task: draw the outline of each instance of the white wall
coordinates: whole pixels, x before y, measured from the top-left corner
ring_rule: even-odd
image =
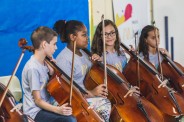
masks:
[[[184,26],[183,22],[184,24],[184,0],[153,0],[154,10],[154,17],[156,22],[156,26],[160,29],[161,37],[161,41],[162,41],[161,45],[163,48],[165,43],[164,22],[164,16],[168,16],[168,20],[169,36],[169,42],[172,35],[174,38],[174,60],[180,63],[184,66],[184,51],[181,49],[184,49],[184,37],[183,32]]]
[[[105,19],[108,19],[113,20],[113,15],[112,10],[113,12],[112,7],[112,0],[92,0],[93,8],[93,14],[94,18],[93,19],[94,25],[98,25],[101,21],[101,17],[103,13],[105,15]]]
[[[92,40],[93,36],[97,26],[101,21],[102,14],[103,15],[104,15],[106,20],[107,19],[113,20],[113,15],[112,11],[113,13],[112,6],[112,0],[89,0],[90,5],[90,9],[89,13],[90,17],[90,40]],[[91,42],[90,43],[91,45]]]
[[[174,37],[174,60],[180,63],[184,66],[184,51],[182,50],[184,43],[184,35],[181,34],[183,34],[184,24],[183,26],[184,18],[184,0],[153,0],[153,6],[154,4],[153,11],[154,19],[156,23],[156,25],[160,30],[160,34],[161,42],[160,47],[164,47],[165,49],[165,37],[164,17],[167,16],[168,16],[169,38],[169,42],[170,40],[170,37]],[[94,16],[93,21],[94,19],[94,25],[100,21],[100,17],[102,13],[99,12],[104,11],[105,11],[106,19],[110,19],[113,20],[112,10],[112,6],[111,4],[113,0],[92,0],[94,5]],[[170,42],[169,43],[169,49],[170,47]]]

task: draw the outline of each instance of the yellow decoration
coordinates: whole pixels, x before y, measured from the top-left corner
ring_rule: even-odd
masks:
[[[117,26],[118,26],[125,22],[125,16],[123,14],[120,18],[118,14],[116,14],[116,18],[115,19],[116,21],[115,22]]]

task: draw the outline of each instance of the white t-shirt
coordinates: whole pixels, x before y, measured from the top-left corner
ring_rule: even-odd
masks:
[[[117,52],[112,52],[114,53],[110,52],[107,52],[106,55],[106,60],[107,64],[114,66],[116,68],[121,72],[122,72],[124,67],[125,67],[127,63],[127,59],[125,53],[122,51],[124,50],[122,50],[120,55],[119,56]],[[103,59],[103,56],[102,57]]]
[[[80,51],[82,54],[82,56],[81,57],[75,54],[74,69],[74,80],[79,86],[85,90],[86,90],[86,89],[83,82],[87,73],[90,69],[92,65],[91,61],[90,61],[88,56],[84,51],[80,50]],[[69,49],[66,46],[59,54],[56,58],[56,63],[59,68],[60,68],[69,76],[71,75],[72,59],[73,52]]]
[[[39,90],[40,92],[41,98],[45,101],[49,103],[50,96],[47,91],[46,89],[46,85],[48,82],[49,77],[48,74],[48,67],[43,65],[35,59],[34,54],[29,60],[24,67],[22,74],[22,86],[24,94],[23,97],[23,110],[24,114],[28,115],[32,118],[34,119],[36,115],[41,109],[35,104],[32,93],[34,89],[35,90]]]

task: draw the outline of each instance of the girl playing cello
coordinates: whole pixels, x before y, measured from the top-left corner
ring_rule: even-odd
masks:
[[[106,45],[106,49],[107,53],[106,54],[107,59],[107,64],[109,64],[115,67],[121,72],[122,72],[124,67],[127,63],[127,57],[125,55],[124,51],[120,49],[120,40],[118,30],[115,24],[110,20],[104,20],[105,26],[105,33]],[[103,51],[102,30],[102,21],[97,27],[95,32],[94,37],[92,41],[92,46],[91,48],[92,52],[101,56],[103,55],[102,53]],[[101,57],[101,61],[102,61],[102,57]]]
[[[156,49],[158,45],[159,44],[160,44],[159,32],[158,28],[155,27],[150,25],[145,26],[142,30],[141,33],[139,40],[139,47],[138,47],[141,58],[142,57],[146,60],[152,63],[155,67],[156,68],[158,68],[159,64],[157,49]],[[167,50],[163,48],[159,48],[159,52],[160,51],[164,54],[165,54],[169,57],[171,57]],[[162,62],[162,59],[161,60]]]
[[[74,41],[76,41],[76,60],[74,64],[74,81],[80,86],[84,89],[86,89],[83,83],[87,72],[88,72],[92,64],[88,58],[88,56],[80,49],[84,49],[87,48],[88,43],[88,39],[87,30],[85,26],[82,22],[74,20],[67,21],[67,22],[63,20],[60,20],[55,23],[54,27],[60,36],[62,41],[63,42],[67,43],[67,45],[59,54],[56,59],[57,64],[66,74],[70,75],[71,73],[72,56],[73,48]],[[104,120],[108,122],[109,120],[110,113],[111,109],[111,104],[109,100],[105,97],[108,95],[107,89],[106,89],[104,84],[102,84],[90,91],[87,91],[88,95],[85,96],[87,100],[93,107],[101,116]],[[100,57],[96,55],[93,55],[95,56],[91,56],[92,60],[98,60]]]

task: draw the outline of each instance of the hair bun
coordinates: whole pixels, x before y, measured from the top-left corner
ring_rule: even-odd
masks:
[[[57,32],[60,37],[60,39],[63,41],[61,42],[65,42],[66,41],[65,36],[66,20],[59,20],[55,22],[53,29]]]

